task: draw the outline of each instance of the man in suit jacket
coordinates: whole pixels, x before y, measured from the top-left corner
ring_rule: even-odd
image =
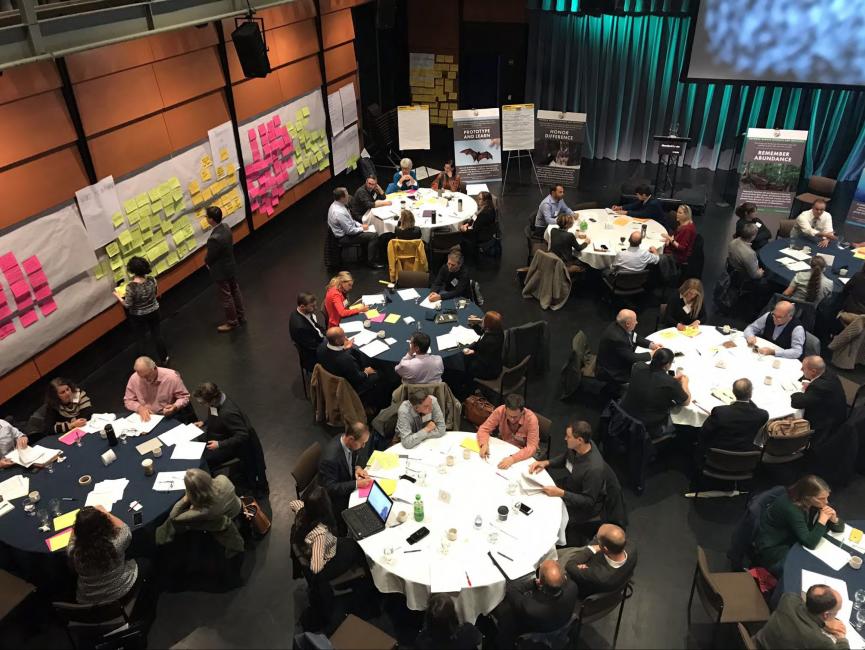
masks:
[[[356,422],[340,436],[331,440],[323,451],[319,466],[319,484],[327,490],[331,499],[336,517],[340,520],[339,514],[348,507],[350,496],[355,489],[361,489],[369,486],[372,480],[364,469],[369,457],[369,450],[367,446],[369,439],[369,430],[364,422]]]
[[[233,241],[231,229],[227,224],[222,223],[223,214],[220,208],[216,206],[209,206],[206,212],[208,222],[212,229],[206,244],[207,248],[205,262],[211,276],[217,287],[225,314],[225,322],[216,327],[219,332],[227,332],[247,322],[241,294],[236,278],[236,267],[233,252]]]
[[[634,572],[637,562],[637,551],[627,538],[623,529],[613,524],[604,524],[599,528],[596,539],[586,547],[574,549],[566,549],[559,554],[559,562],[564,565],[568,575],[577,586],[580,600],[595,594],[613,591],[623,588]]]
[[[829,436],[846,419],[847,405],[844,390],[837,376],[827,369],[825,361],[819,356],[813,355],[802,360],[802,372],[805,380],[801,391],[791,395],[791,404],[793,408],[804,410],[804,418],[809,421],[814,432],[814,443],[819,445],[821,439]]]
[[[298,348],[301,366],[311,373],[317,361],[317,349],[325,337],[325,331],[317,316],[317,301],[315,296],[306,292],[300,292],[297,298],[297,309],[290,315],[289,328],[291,337]]]
[[[638,322],[636,312],[624,308],[618,314],[615,322],[609,325],[604,331],[600,340],[597,358],[598,379],[620,385],[629,382],[632,365],[639,361],[646,361],[651,357],[650,353],[637,354],[635,350],[637,346],[645,347],[653,351],[661,346],[637,335],[635,329]]]
[[[357,393],[363,404],[377,410],[388,405],[390,396],[384,396],[384,390],[379,387],[378,376],[376,372],[370,365],[370,359],[347,339],[341,327],[331,327],[326,332],[325,339],[321,342],[317,350],[317,360],[327,372],[347,380]]]
[[[750,379],[742,378],[735,381],[732,388],[736,401],[730,404],[715,407],[704,423],[699,436],[701,455],[709,448],[716,448],[731,451],[751,451],[755,449],[754,441],[758,433],[769,419],[768,411],[760,408],[751,401],[753,387]]]
[[[804,603],[799,593],[785,593],[781,598],[777,607],[764,627],[754,635],[759,647],[770,650],[815,649],[847,650],[850,646],[846,636],[846,626],[837,617],[843,601],[839,593],[825,584],[812,585],[807,591]]]

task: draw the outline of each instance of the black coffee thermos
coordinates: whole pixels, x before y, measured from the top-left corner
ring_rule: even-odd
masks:
[[[436,217],[437,213],[436,210],[432,210],[431,221],[432,225],[435,225],[436,223]]]
[[[463,200],[460,198],[457,203],[458,203],[458,212],[462,212],[463,204]]]
[[[107,424],[104,429],[105,431],[109,446],[112,447],[116,446],[118,443],[118,441],[112,425],[111,424]]]

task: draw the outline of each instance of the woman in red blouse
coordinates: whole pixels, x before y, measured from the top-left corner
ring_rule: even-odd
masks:
[[[678,208],[676,215],[677,227],[674,235],[663,235],[666,247],[665,252],[673,255],[675,261],[679,264],[683,264],[687,262],[692,252],[697,232],[696,227],[692,219],[692,212],[689,206],[685,204],[681,204]]]
[[[455,192],[463,192],[463,187],[460,176],[457,172],[454,162],[450,160],[444,164],[444,169],[435,178],[431,185],[432,189]]]
[[[366,305],[360,304],[354,309],[349,309],[348,295],[353,287],[353,279],[350,273],[344,271],[339,273],[331,279],[327,286],[324,304],[328,328],[339,326],[341,319],[361,313],[369,310]]]

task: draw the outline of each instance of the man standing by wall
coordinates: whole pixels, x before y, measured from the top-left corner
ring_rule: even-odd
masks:
[[[246,323],[246,318],[239,286],[236,279],[236,267],[233,252],[233,241],[231,229],[228,225],[222,223],[222,210],[216,206],[209,206],[206,212],[208,222],[213,229],[207,241],[207,248],[205,263],[216,286],[225,312],[225,322],[218,326],[217,330],[222,333],[231,331],[238,326]]]

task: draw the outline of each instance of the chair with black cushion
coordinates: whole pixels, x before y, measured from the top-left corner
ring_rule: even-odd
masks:
[[[615,649],[623,615],[625,603],[633,594],[633,584],[630,580],[625,586],[614,591],[594,594],[578,602],[576,613],[577,621],[573,636],[574,641],[578,643],[580,633],[583,625],[602,619],[615,610],[619,609],[611,648]]]
[[[608,294],[611,298],[611,303],[613,302],[612,298],[616,298],[620,301],[626,303],[646,292],[651,270],[647,269],[639,272],[625,272],[621,271],[603,275],[601,279],[608,290]]]
[[[47,404],[43,404],[35,411],[34,411],[28,419],[24,432],[27,436],[30,444],[37,442],[47,434],[45,420],[46,422]]]
[[[581,202],[569,207],[575,212],[583,211],[581,210],[597,209],[599,208],[599,204],[596,202]]]
[[[494,404],[498,405],[502,403],[505,395],[522,391],[524,395],[524,400],[527,396],[527,381],[528,366],[531,356],[527,354],[516,366],[510,367],[503,367],[499,377],[492,379],[475,379],[475,381],[481,388],[495,396],[494,400]]]
[[[317,476],[321,454],[321,443],[315,442],[306,449],[297,460],[292,468],[291,473],[296,483],[296,491],[298,498],[302,498],[308,487],[313,484]]]
[[[459,231],[443,232],[437,231],[433,231],[430,240],[430,269],[433,274],[437,272],[441,265],[445,263],[448,254],[452,248],[460,246],[462,241],[463,233]]]
[[[573,625],[576,620],[576,615],[572,615],[566,624],[555,630],[544,632],[535,632],[525,633],[518,636],[514,643],[514,648],[542,648],[552,650],[563,650],[572,646],[569,644],[571,631]]]
[[[819,199],[829,203],[837,185],[837,180],[831,178],[820,176],[811,176],[809,178],[806,192],[796,195],[796,200],[808,205],[812,204]]]
[[[429,273],[420,271],[401,270],[398,274],[396,282],[397,289],[414,288],[428,288],[430,285]]]
[[[748,572],[710,572],[703,547],[697,546],[697,561],[688,602],[687,619],[690,625],[693,599],[696,591],[705,610],[714,621],[711,647],[715,647],[715,642],[720,625],[732,623],[754,623],[767,621],[771,613],[755,581]]]
[[[530,225],[525,227],[524,233],[525,235],[527,246],[527,258],[526,265],[530,265],[536,251],[541,250],[545,251],[549,248],[546,242],[541,236],[540,238],[535,235],[533,227]]]
[[[61,602],[52,602],[55,612],[63,623],[71,645],[74,649],[85,648],[111,649],[116,648],[146,648],[146,634],[142,626],[132,620],[131,615],[134,604],[134,600],[124,605],[120,601],[98,604],[84,604]],[[115,632],[125,626],[129,626],[124,631]]]
[[[796,219],[784,219],[779,222],[778,227],[776,233],[776,239],[785,239],[790,238],[792,230],[796,223]]]
[[[328,226],[325,244],[325,266],[329,269],[342,269],[344,265],[343,254],[345,250],[354,250],[356,257],[355,261],[359,262],[365,257],[365,244],[358,242],[347,242],[344,237],[342,241],[339,241]]]
[[[537,413],[536,414],[539,426],[539,443],[538,448],[534,456],[536,460],[545,460],[549,458],[551,446],[551,433],[552,423],[550,419]]]
[[[848,417],[860,404],[865,403],[865,384],[861,385],[841,375],[837,375],[843,387],[848,408]]]
[[[738,481],[752,480],[759,464],[762,451],[757,450],[751,451],[732,451],[715,448],[709,448],[706,452],[698,479],[695,494],[696,499],[699,495],[703,484],[702,477],[709,477],[719,480],[733,482],[733,494],[738,495]]]
[[[780,465],[794,462],[802,458],[809,447],[813,436],[813,430],[811,430],[800,436],[788,436],[778,437],[766,436],[760,458],[760,464],[773,465]]]
[[[691,254],[686,262],[681,265],[680,278],[680,283],[688,279],[702,279],[702,275],[705,262],[704,241],[702,234],[697,233],[692,250]]]
[[[758,650],[758,647],[754,639],[745,627],[741,623],[737,623],[737,628],[742,645],[743,650]]]

